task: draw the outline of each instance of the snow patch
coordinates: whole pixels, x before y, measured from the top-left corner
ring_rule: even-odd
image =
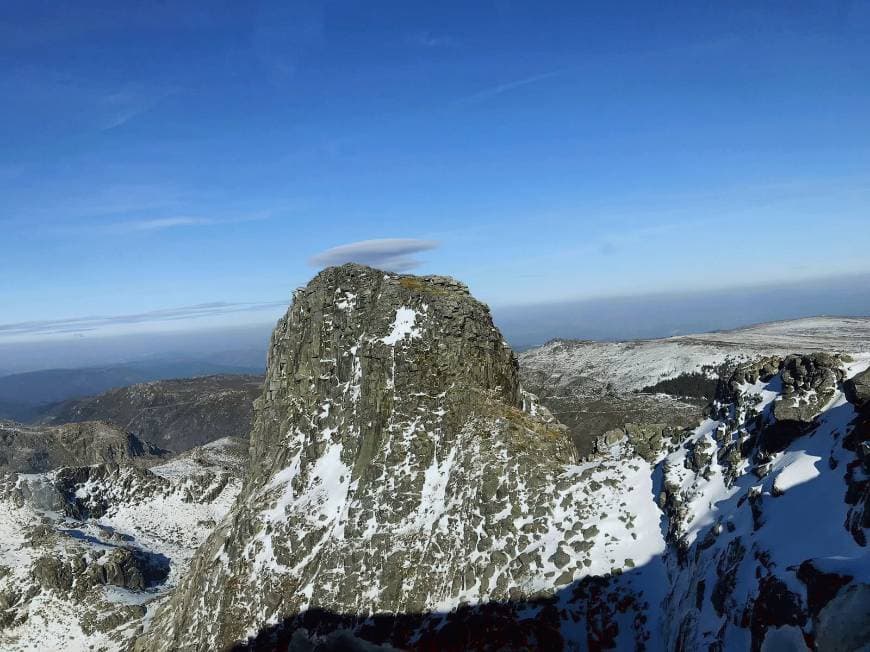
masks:
[[[809,481],[819,476],[820,472],[815,464],[823,458],[808,454],[804,451],[796,451],[787,454],[785,463],[782,469],[778,474],[774,482],[774,489],[778,491],[784,492],[791,488]]]
[[[414,309],[406,307],[401,307],[397,309],[394,321],[391,327],[391,332],[380,340],[386,344],[392,346],[401,341],[407,336],[412,339],[419,338],[421,334],[419,329],[415,327],[416,320],[419,315]]]

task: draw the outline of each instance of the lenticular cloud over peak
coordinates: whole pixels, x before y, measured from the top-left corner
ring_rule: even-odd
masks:
[[[434,249],[440,245],[437,241],[432,240],[400,238],[366,240],[340,245],[326,250],[309,258],[309,264],[314,267],[325,267],[352,262],[359,263],[382,269],[399,272],[410,270],[419,266],[421,261],[413,257],[413,254]]]

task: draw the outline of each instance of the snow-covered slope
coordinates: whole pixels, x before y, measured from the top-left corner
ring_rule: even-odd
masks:
[[[602,474],[596,492],[606,504],[629,504],[641,523],[661,522],[661,538],[648,526],[638,531],[640,545],[630,540],[621,552],[646,561],[605,578],[585,577],[578,586],[598,586],[598,598],[592,597],[574,615],[568,609],[566,630],[587,637],[566,649],[638,649],[657,650],[865,650],[870,636],[870,555],[866,542],[870,521],[870,413],[860,411],[845,399],[841,382],[870,368],[870,354],[860,354],[839,360],[825,356],[794,356],[776,362],[780,371],[769,373],[770,358],[738,367],[723,385],[724,399],[716,404],[714,416],[664,444],[654,463],[642,467],[653,487],[638,477],[613,483],[605,480],[616,463],[622,469],[642,463],[633,455],[628,438],[614,444],[603,461],[586,465]],[[810,409],[798,414],[790,406],[802,403]]]
[[[220,519],[224,517],[241,487],[239,468],[244,462],[246,442],[222,440],[150,469],[110,464],[65,468],[42,474],[7,476],[0,491],[0,650],[124,650],[150,613],[185,574],[191,556]]]
[[[662,464],[663,485],[662,502],[670,519],[672,549],[668,557],[671,590],[663,614],[663,629],[669,649],[761,649],[765,640],[785,645],[774,649],[856,649],[857,640],[866,643],[870,618],[870,603],[846,629],[832,623],[831,609],[824,609],[840,592],[870,588],[870,559],[866,536],[867,478],[870,460],[867,456],[868,418],[857,413],[839,389],[823,386],[809,389],[795,384],[789,374],[782,373],[764,379],[754,376],[737,385],[733,403],[720,405],[718,418],[705,421]],[[800,423],[776,418],[777,407],[802,400],[810,402],[821,393],[819,412]],[[842,377],[850,377],[870,366],[867,355],[843,365]]]
[[[702,409],[713,397],[716,378],[738,364],[765,356],[824,351],[857,354],[870,353],[870,318],[836,318],[818,317],[759,325],[744,329],[660,339],[625,342],[600,342],[557,340],[518,355],[523,385],[538,396],[557,418],[568,427],[580,454],[586,457],[595,451],[597,440],[609,430],[629,423],[681,428],[698,421]],[[668,386],[661,381],[677,379]]]
[[[658,339],[623,342],[596,342],[573,340],[556,340],[517,355],[523,369],[543,371],[548,374],[562,376],[565,380],[584,377],[610,383],[624,391],[640,390],[661,380],[689,373],[713,370],[724,363],[745,361],[766,355],[787,355],[793,353],[828,352],[861,353],[870,352],[870,318],[817,317],[763,324],[742,329]]]

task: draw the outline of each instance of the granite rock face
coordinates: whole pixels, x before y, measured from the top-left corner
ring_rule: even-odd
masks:
[[[732,403],[741,410],[745,409],[751,418],[759,417],[764,428],[753,440],[752,444],[759,443],[763,452],[769,454],[780,452],[794,440],[811,429],[815,424],[816,418],[835,395],[840,381],[844,380],[844,359],[838,355],[816,352],[802,355],[793,354],[783,357],[770,356],[737,365],[728,376],[721,378],[717,390],[717,399],[720,405]],[[777,393],[775,400],[768,404],[763,415],[757,408],[758,395],[747,391],[752,386],[759,387],[770,384],[771,390]],[[724,412],[720,412],[719,417],[727,416]]]
[[[819,650],[870,650],[870,584],[854,584],[840,591],[821,611],[817,620],[817,645]]]
[[[463,605],[551,594],[581,572],[583,555],[568,554],[570,540],[582,541],[583,494],[579,477],[559,478],[576,456],[567,431],[519,387],[516,359],[492,322],[487,308],[471,297],[465,286],[449,278],[398,276],[353,264],[325,270],[300,291],[272,337],[266,385],[257,405],[248,479],[236,506],[195,557],[191,573],[137,644],[145,650],[208,650],[230,646],[276,624],[292,624],[299,614],[319,610],[356,619],[379,613],[449,612]]]
[[[804,356],[792,355],[784,359],[781,364],[780,376],[782,383],[783,398],[774,403],[773,410],[775,418],[779,421],[791,421],[803,424],[809,424],[822,407],[833,395],[838,382],[843,378],[839,360],[832,355],[818,353]]]

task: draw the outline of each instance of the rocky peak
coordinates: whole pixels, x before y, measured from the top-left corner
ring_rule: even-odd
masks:
[[[307,286],[296,291],[291,309],[278,323],[271,340],[265,391],[259,400],[253,433],[251,466],[255,473],[285,467],[289,453],[275,457],[288,430],[302,425],[339,428],[353,418],[360,430],[347,443],[354,447],[372,445],[372,450],[358,450],[352,475],[356,477],[365,472],[373,450],[381,447],[392,415],[443,411],[458,424],[484,402],[492,399],[511,407],[520,407],[517,360],[493,324],[488,308],[473,298],[464,284],[444,276],[412,276],[391,274],[352,263],[323,270]]]
[[[575,524],[561,512],[574,499],[567,482],[557,500],[557,477],[576,457],[566,430],[519,387],[517,360],[494,326],[487,307],[473,298],[464,285],[447,277],[395,275],[355,264],[325,269],[294,295],[293,304],[272,335],[265,388],[256,404],[249,477],[235,508],[198,554],[189,577],[159,614],[141,646],[145,649],[211,649],[230,645],[316,608],[357,618],[380,612],[423,614],[489,598],[502,599],[554,587],[557,575],[567,585],[582,559],[569,560],[555,531]]]

